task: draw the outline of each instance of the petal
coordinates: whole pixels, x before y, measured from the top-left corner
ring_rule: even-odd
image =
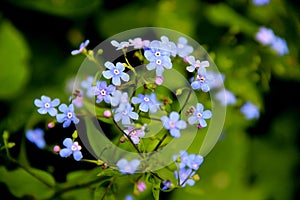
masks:
[[[68,149],[69,148],[65,148],[63,150],[62,148],[59,152],[59,155],[62,157],[67,157],[71,155],[72,154],[72,150]]]
[[[128,82],[130,78],[130,76],[126,73],[122,73],[121,78],[123,81]]]
[[[71,120],[67,119],[69,120],[66,120],[63,124],[63,128],[66,128],[70,126],[71,122]]]
[[[186,122],[182,120],[181,120],[176,123],[176,127],[179,129],[185,129],[187,126]]]
[[[156,59],[155,56],[154,56],[152,51],[150,50],[146,50],[144,53],[145,58],[149,61],[152,61]]]
[[[209,67],[209,62],[207,61],[203,61],[200,63],[200,67]]]
[[[65,119],[65,114],[57,114],[56,117],[57,122],[62,123]]]
[[[176,138],[179,138],[180,136],[180,131],[178,129],[174,128],[170,130],[171,137],[172,136]]]
[[[135,159],[131,160],[129,164],[132,168],[136,169],[140,164],[140,161],[138,159]],[[134,171],[135,171],[135,170],[134,169]]]
[[[136,112],[130,112],[129,115],[130,118],[136,120],[140,117],[139,116]]]
[[[56,98],[51,102],[51,106],[54,107],[58,106],[60,104],[60,100],[57,98]]]
[[[201,103],[197,103],[197,111],[201,113],[202,113],[204,108],[202,104]]]
[[[39,111],[37,112],[41,114],[45,114],[49,111],[45,108],[40,108],[36,111]]]
[[[201,86],[201,90],[204,92],[208,92],[210,89],[208,85],[209,84],[202,84]]]
[[[166,130],[170,129],[169,122],[169,118],[166,116],[162,116],[161,119],[163,125],[165,129],[168,129]]]
[[[210,110],[205,110],[207,111],[204,111],[202,116],[204,119],[208,119],[212,117],[212,114]]]
[[[73,154],[73,158],[77,161],[81,160],[83,156],[81,152],[79,151],[74,151]]]
[[[152,70],[156,68],[156,64],[154,63],[150,63],[146,65],[147,70]]]
[[[149,108],[147,104],[145,103],[141,103],[139,107],[140,110],[144,112],[148,112]]]
[[[106,64],[104,64],[106,68],[111,69],[115,67],[113,63],[108,61],[106,62],[104,63]]]
[[[192,116],[188,118],[188,122],[190,125],[195,124],[198,120],[196,116]]]
[[[116,68],[121,72],[123,72],[125,69],[124,65],[122,63],[118,62],[116,65]]]
[[[127,160],[123,158],[124,159],[120,159],[117,163],[116,165],[117,165],[119,169],[121,169],[128,165],[128,161]]]
[[[67,105],[66,104],[62,104],[59,106],[59,110],[62,112],[67,112],[69,109]]]
[[[170,114],[170,120],[174,121],[174,122],[178,121],[180,116],[179,115],[177,112],[172,111]]]
[[[54,117],[57,113],[57,109],[53,108],[52,108],[48,110],[49,115]]]
[[[158,76],[162,76],[163,72],[164,72],[164,68],[161,66],[156,66],[156,75]]]
[[[198,90],[200,87],[200,85],[198,81],[193,81],[195,82],[192,82],[191,86],[194,90]]]
[[[108,70],[102,72],[103,76],[107,79],[111,79],[113,77],[112,73]]]
[[[201,127],[206,127],[207,125],[206,121],[203,119],[201,119],[199,120]]]
[[[121,84],[120,77],[113,77],[112,79],[112,83],[117,86],[120,86]]]
[[[40,100],[39,99],[35,99],[34,102],[35,106],[40,107],[44,107],[44,103]]]
[[[141,99],[137,97],[132,97],[131,101],[133,104],[137,104],[141,103]]]
[[[78,124],[79,123],[79,119],[78,118],[74,116],[72,120],[74,124]]]
[[[51,102],[51,101],[50,97],[44,95],[40,97],[42,98],[41,99],[43,103],[50,102]]]
[[[71,138],[65,138],[63,142],[63,145],[68,148],[71,148],[73,144],[73,143]]]

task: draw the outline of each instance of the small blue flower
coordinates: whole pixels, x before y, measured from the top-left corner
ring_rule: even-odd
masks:
[[[129,76],[127,73],[123,72],[125,69],[124,65],[122,63],[118,62],[116,65],[116,66],[112,63],[108,61],[104,64],[109,70],[104,71],[102,72],[103,76],[107,79],[111,79],[112,77],[112,83],[117,86],[120,86],[121,84],[121,79],[126,82],[128,82],[130,77]]]
[[[178,56],[183,58],[187,56],[193,52],[193,47],[189,45],[187,45],[187,41],[188,42],[186,38],[184,37],[179,37],[177,45],[177,54]]]
[[[204,68],[200,68],[199,67],[198,72],[196,76],[196,80],[191,83],[191,87],[195,90],[200,90],[200,89],[204,92],[208,92],[210,90],[209,83],[211,80],[211,79],[206,73],[206,69]]]
[[[83,52],[88,44],[89,44],[89,40],[85,40],[87,41],[81,43],[79,49],[78,50],[74,50],[70,53],[73,55],[76,55]]]
[[[271,45],[271,48],[277,52],[277,54],[281,56],[287,54],[289,51],[287,44],[285,40],[281,38],[276,36],[274,40]]]
[[[132,39],[134,40],[130,39],[129,38],[129,42],[133,45],[134,45],[134,48],[137,49],[141,49],[145,47],[149,47],[150,43],[150,41],[148,40],[142,40],[142,39],[138,37],[136,38]]]
[[[200,70],[198,69],[203,68],[209,67],[209,63],[208,61],[204,61],[200,62],[199,60],[196,60],[194,56],[189,56],[186,58],[187,62],[191,65],[187,67],[186,66],[186,70],[190,72],[192,72],[196,70]]]
[[[189,117],[188,119],[188,123],[192,125],[193,124],[199,123],[201,127],[206,127],[207,125],[206,121],[204,120],[207,119],[211,118],[212,114],[210,110],[205,110],[204,112],[204,108],[202,104],[201,103],[197,103],[197,108],[192,108],[194,109],[193,116]]]
[[[57,114],[56,116],[57,122],[62,123],[64,128],[69,127],[72,121],[75,125],[76,124],[80,121],[79,120],[76,116],[74,112],[74,105],[72,104],[71,103],[68,107],[66,104],[62,104],[59,106],[59,110],[64,113],[60,114]]]
[[[37,107],[41,107],[38,110],[38,111],[40,114],[44,114],[49,113],[50,116],[55,116],[57,113],[57,109],[55,107],[59,105],[60,101],[59,99],[55,98],[55,99],[51,101],[51,98],[47,96],[42,95],[41,97],[41,101],[40,99],[36,99],[35,98],[34,103]]]
[[[138,97],[132,97],[131,101],[132,101],[133,104],[140,104],[139,107],[140,110],[144,112],[148,112],[150,110],[151,113],[156,113],[158,109],[161,104],[157,101],[155,93],[152,93],[149,95],[138,94]]]
[[[42,129],[38,128],[37,128],[33,130],[27,130],[26,133],[26,138],[31,142],[35,144],[38,148],[43,149],[46,145],[46,143],[44,139],[44,131]]]
[[[200,155],[190,154],[188,158],[187,167],[188,167],[193,170],[198,170],[198,169],[203,162],[204,160],[203,156]]]
[[[172,136],[176,138],[179,138],[180,136],[180,129],[185,129],[187,125],[185,121],[183,120],[179,120],[180,116],[178,112],[173,111],[170,113],[170,117],[165,116],[161,117],[161,120],[165,129],[170,130],[171,137]]]
[[[276,37],[273,31],[274,30],[269,29],[265,27],[260,27],[258,32],[257,32],[255,37],[257,41],[264,45],[271,45],[275,38]]]
[[[118,109],[121,110],[125,109],[125,108],[129,102],[128,93],[126,92],[122,92],[119,90],[115,90],[112,94],[111,101],[111,105],[115,107],[119,106],[118,107]]]
[[[265,5],[270,3],[270,0],[252,0],[255,5],[260,6]]]
[[[97,98],[96,103],[99,103],[103,101],[103,99],[106,103],[110,103],[111,101],[111,95],[115,90],[115,86],[111,85],[107,86],[107,83],[104,81],[97,81],[96,86],[94,88],[94,93],[96,97]]]
[[[169,54],[172,55],[174,57],[176,56],[177,50],[176,44],[173,42],[169,41],[169,38],[167,36],[163,36],[162,35],[161,40],[159,45],[161,50],[162,49],[164,51],[171,53]],[[150,45],[151,47],[151,44]]]
[[[127,195],[125,198],[125,200],[134,200],[133,196],[131,195]]]
[[[124,130],[124,133],[129,136],[134,144],[138,144],[140,142],[140,138],[143,138],[145,135],[145,131],[147,124],[144,124],[140,129],[136,129],[132,126],[128,127],[128,129]]]
[[[81,160],[83,156],[82,155],[81,150],[81,146],[77,143],[79,142],[73,142],[71,138],[65,138],[63,142],[63,145],[67,148],[64,148],[59,151],[59,155],[62,157],[67,157],[73,154],[73,158],[77,161]]]
[[[119,106],[115,111],[114,109],[114,120],[117,122],[121,120],[121,122],[123,125],[127,125],[130,124],[130,119],[137,120],[139,116],[136,112],[133,112],[133,108],[134,109],[130,104],[131,103],[127,103],[127,104]]]
[[[140,161],[138,159],[134,159],[129,162],[125,159],[123,159],[125,158],[121,159],[116,163],[118,164],[116,164],[119,169],[119,171],[123,174],[133,174],[137,169],[140,164]]]
[[[164,71],[164,68],[169,69],[173,68],[172,67],[172,63],[170,57],[167,55],[165,55],[165,52],[157,48],[150,48],[150,49],[145,51],[144,54],[145,57],[150,63],[146,65],[146,67],[149,71],[152,70],[156,69],[156,75],[161,77]]]
[[[220,101],[223,106],[225,106],[229,104],[235,104],[236,102],[236,98],[233,93],[225,89],[224,90],[220,90],[216,95],[216,98]]]
[[[129,48],[127,47],[131,46],[133,45],[126,41],[119,42],[115,40],[113,40],[112,39],[111,44],[116,47],[118,48],[116,50],[124,49],[125,48]]]
[[[170,180],[166,180],[162,182],[162,187],[163,185],[162,190],[167,190],[171,188],[172,186],[172,182]]]
[[[187,165],[189,161],[189,156],[187,152],[183,150],[181,150],[179,154],[180,155],[174,155],[173,157],[173,161],[175,161],[177,166],[180,168],[185,168]],[[179,167],[178,165],[179,162]]]
[[[195,182],[192,178],[195,174],[196,173],[191,170],[193,169],[187,168],[181,168],[178,174],[178,171],[174,171],[175,177],[178,181],[179,178],[179,184],[181,187],[185,187],[186,183],[187,184],[191,186],[192,186],[196,183]]]
[[[249,101],[245,103],[240,109],[242,113],[243,113],[246,118],[246,119],[250,119],[259,118],[259,114],[260,115],[258,107],[251,102]]]

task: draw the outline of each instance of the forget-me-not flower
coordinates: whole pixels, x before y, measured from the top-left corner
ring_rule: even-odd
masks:
[[[46,143],[44,137],[44,131],[42,129],[38,128],[34,129],[28,130],[26,132],[26,137],[30,142],[34,143],[37,147],[41,149],[45,147],[46,145]]]
[[[121,79],[126,82],[128,82],[130,77],[129,76],[128,74],[124,72],[125,68],[123,64],[121,62],[117,62],[116,65],[108,61],[103,64],[110,70],[107,70],[102,72],[103,76],[107,79],[111,79],[112,77],[112,83],[117,86],[120,86],[121,84]]]
[[[179,169],[179,174],[178,171],[174,171],[175,177],[178,181],[179,178],[179,184],[181,187],[185,187],[186,183],[187,184],[191,186],[192,186],[196,183],[195,182],[192,177],[193,176],[195,175],[195,172],[191,170],[193,169],[187,168],[183,168]]]
[[[150,49],[145,51],[144,54],[145,58],[151,62],[147,64],[146,67],[149,71],[155,69],[156,71],[156,75],[161,77],[164,71],[164,68],[169,69],[173,68],[172,67],[172,63],[170,58],[168,54],[167,56],[166,54],[167,53],[158,48],[153,48],[150,46],[151,47]]]
[[[43,95],[42,94],[41,99],[36,99],[34,100],[34,104],[40,109],[36,110],[41,114],[47,114],[47,113],[51,116],[55,116],[57,113],[57,109],[55,107],[59,105],[60,101],[58,98],[56,98],[53,100],[52,101],[50,97]]]
[[[271,45],[271,48],[275,51],[276,51],[277,54],[282,56],[283,55],[287,54],[289,51],[286,41],[287,40],[285,40],[281,38],[276,36],[274,40]]]
[[[234,104],[236,103],[236,99],[235,95],[231,92],[225,89],[218,91],[217,95],[216,93],[216,98],[220,101],[223,106],[225,106],[229,104]]]
[[[185,121],[183,120],[179,120],[180,116],[178,112],[172,111],[169,117],[167,116],[162,116],[161,119],[163,125],[165,129],[169,130],[170,131],[170,135],[176,138],[179,138],[181,134],[180,135],[180,130],[183,129],[185,129],[187,125]]]
[[[152,113],[156,113],[158,109],[161,104],[157,101],[155,92],[150,94],[151,95],[145,94],[146,95],[140,94],[138,94],[138,97],[132,97],[131,101],[132,101],[133,104],[140,104],[139,107],[140,110],[144,112],[146,112],[150,111]]]
[[[249,101],[245,103],[240,109],[240,110],[244,115],[247,118],[245,119],[250,119],[259,118],[259,114],[260,115],[258,107],[251,102]]]
[[[190,65],[191,66],[187,66],[186,69],[187,71],[192,72],[201,68],[204,68],[209,67],[209,63],[208,61],[204,61],[200,62],[199,60],[196,60],[194,56],[188,56],[186,59],[187,61]]]
[[[178,56],[183,58],[187,56],[193,52],[193,47],[187,44],[188,42],[188,40],[184,37],[179,37],[177,45],[177,50],[176,48],[177,54]]]
[[[197,80],[195,80],[191,83],[191,87],[195,90],[200,90],[200,89],[204,92],[208,92],[210,90],[209,83],[211,80],[211,79],[208,75],[207,77],[206,69],[204,68],[199,68],[197,72],[196,79]]]
[[[275,35],[273,31],[274,30],[269,29],[265,27],[260,27],[258,31],[255,36],[256,40],[262,44],[264,45],[268,45],[272,44],[272,43],[274,40],[276,36]]]
[[[70,53],[73,55],[76,55],[83,52],[88,44],[89,44],[89,40],[85,40],[87,41],[81,43],[79,49],[78,50],[74,50]]]
[[[139,116],[136,112],[133,111],[134,108],[129,104],[131,103],[127,103],[127,104],[119,106],[118,108],[114,110],[114,120],[117,122],[121,120],[121,122],[123,125],[127,125],[131,123],[130,119],[137,120]]]
[[[204,108],[202,104],[201,103],[197,103],[197,108],[195,109],[194,107],[194,111],[192,116],[188,118],[188,123],[192,125],[192,124],[196,124],[196,123],[200,124],[201,127],[206,127],[207,125],[206,121],[204,120],[207,119],[211,118],[212,114],[210,110],[205,110],[204,112]]]
[[[116,50],[124,49],[125,48],[129,48],[127,47],[131,46],[133,45],[126,41],[119,42],[115,40],[113,40],[112,39],[111,44],[116,47],[118,48]]]
[[[63,145],[67,148],[64,148],[59,151],[59,155],[62,157],[67,157],[73,154],[73,158],[77,161],[81,160],[83,156],[81,152],[81,146],[77,143],[79,142],[73,142],[71,138],[65,138],[63,142]]]
[[[59,106],[59,110],[63,113],[56,115],[57,122],[62,123],[64,128],[69,127],[72,121],[75,125],[76,124],[80,121],[79,120],[76,116],[74,112],[74,105],[72,104],[71,103],[68,107],[66,104],[62,104]]]
[[[132,126],[128,127],[128,129],[124,130],[125,134],[129,136],[134,144],[138,144],[140,140],[141,137],[142,139],[145,135],[145,130],[147,125],[146,124],[144,125],[139,129],[136,129]]]
[[[93,97],[94,95],[93,87],[94,77],[92,76],[88,76],[86,79],[81,82],[81,86],[85,89],[86,89],[86,95],[89,97]]]
[[[134,159],[129,162],[127,161],[129,160],[127,160],[123,158],[124,159],[120,159],[117,163],[118,164],[116,164],[119,169],[119,171],[123,174],[133,174],[137,169],[140,164],[140,160],[136,159]]]
[[[141,49],[145,47],[149,47],[150,43],[150,41],[148,40],[143,40],[139,37],[133,39],[129,39],[129,42],[133,45],[135,49]]]
[[[111,101],[111,95],[115,90],[115,86],[111,85],[107,85],[106,81],[97,81],[96,85],[93,90],[94,90],[94,94],[96,97],[97,98],[96,103],[99,103],[103,101],[103,99],[106,103],[110,103]]]

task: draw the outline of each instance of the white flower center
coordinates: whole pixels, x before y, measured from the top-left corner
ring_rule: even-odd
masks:
[[[69,119],[73,117],[73,116],[72,112],[68,112],[67,115],[67,116]]]
[[[105,96],[106,94],[106,92],[103,88],[100,92],[102,96]]]
[[[162,55],[161,54],[159,51],[156,51],[155,53],[155,57],[156,55],[157,57]]]
[[[157,59],[156,62],[156,64],[161,65],[162,61],[159,59]]]
[[[144,97],[144,101],[147,102],[150,100],[148,97]]]
[[[77,143],[79,142],[74,142],[74,143],[71,147],[71,149],[72,151],[81,150],[81,146]]]
[[[175,122],[171,121],[170,120],[169,125],[171,128],[175,127],[176,123],[175,125]]]
[[[45,108],[50,108],[50,104],[49,103],[45,103],[44,107],[45,105]]]
[[[205,82],[205,78],[203,76],[197,75],[197,79],[201,82],[203,82],[201,83]]]
[[[181,49],[185,46],[182,44],[178,44],[177,47]]]
[[[197,117],[200,118],[202,117],[202,115],[199,111],[199,113],[197,113]]]
[[[119,74],[119,70],[118,69],[114,69],[114,71],[113,71],[115,75],[118,75]]]

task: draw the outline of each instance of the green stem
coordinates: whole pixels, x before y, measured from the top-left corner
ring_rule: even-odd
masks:
[[[102,197],[101,196],[101,200],[104,200],[105,197],[109,191],[112,185],[116,178],[117,177],[113,177],[106,189]]]
[[[169,132],[166,132],[162,138],[161,138],[159,142],[154,149],[153,152],[157,151],[157,150],[161,145],[168,135]]]
[[[138,75],[137,74],[134,68],[132,67],[127,58],[126,51],[125,49],[121,49],[123,50],[125,60],[127,64],[126,67],[133,71],[134,75]]]
[[[179,112],[180,115],[181,113],[184,109],[187,104],[189,99],[191,95],[193,90],[190,88],[186,101],[185,101],[183,106],[182,107]]]

